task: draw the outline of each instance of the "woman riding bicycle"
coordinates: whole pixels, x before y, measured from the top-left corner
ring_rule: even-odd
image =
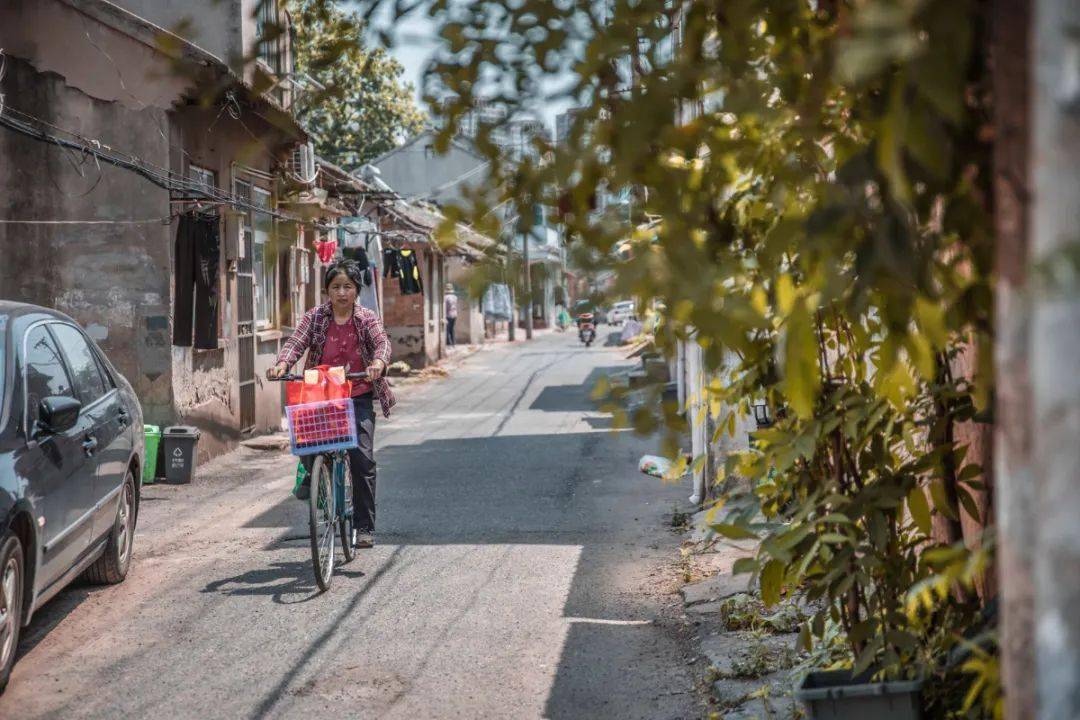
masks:
[[[376,469],[373,445],[375,419],[374,400],[378,400],[384,416],[388,418],[396,401],[384,375],[391,356],[391,347],[379,315],[356,302],[364,270],[354,261],[343,259],[326,270],[324,285],[329,301],[307,312],[292,335],[285,343],[274,366],[267,371],[267,378],[274,379],[281,377],[307,352],[305,368],[312,368],[318,365],[341,366],[349,373],[367,371],[369,379],[354,382],[352,390],[359,447],[348,451],[354,498],[353,524],[357,532],[356,547],[372,547],[375,523]],[[309,474],[297,489],[296,496],[304,501],[310,497],[310,472],[314,456],[307,456],[302,461]]]

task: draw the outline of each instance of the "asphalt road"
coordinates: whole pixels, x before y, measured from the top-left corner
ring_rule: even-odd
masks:
[[[313,718],[502,718],[700,718],[681,624],[673,608],[678,537],[665,526],[689,492],[637,473],[636,461],[653,446],[627,432],[615,433],[587,397],[597,375],[626,363],[613,348],[583,348],[572,334],[555,334],[479,352],[442,379],[407,388],[394,418],[376,427],[379,470],[377,545],[338,570],[330,592],[318,594],[312,575],[304,504],[289,498],[295,461],[285,453],[243,450],[207,465],[192,485],[146,487],[132,573],[116,588],[72,587],[45,607],[25,633],[11,683],[0,703],[0,718]]]

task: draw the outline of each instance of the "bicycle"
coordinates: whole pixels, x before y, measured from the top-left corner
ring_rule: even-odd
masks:
[[[323,593],[330,588],[334,567],[336,537],[339,533],[344,564],[355,558],[353,518],[353,490],[347,450],[358,446],[356,426],[352,398],[345,398],[290,406],[286,407],[293,455],[302,456],[316,455],[310,471],[309,524],[312,558],[317,585]],[[286,374],[270,381],[303,381],[303,375]],[[366,379],[369,374],[362,372],[345,375],[348,380]]]

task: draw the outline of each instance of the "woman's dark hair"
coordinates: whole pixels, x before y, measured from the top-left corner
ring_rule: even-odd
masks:
[[[326,270],[324,278],[324,291],[328,291],[333,280],[339,275],[344,274],[356,287],[359,292],[363,284],[362,279],[363,275],[363,271],[359,264],[352,260],[344,259],[334,263]]]

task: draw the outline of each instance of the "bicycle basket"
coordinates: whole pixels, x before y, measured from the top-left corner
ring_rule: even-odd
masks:
[[[353,401],[349,399],[336,399],[286,407],[292,451],[295,455],[301,456],[336,450],[358,447]]]

